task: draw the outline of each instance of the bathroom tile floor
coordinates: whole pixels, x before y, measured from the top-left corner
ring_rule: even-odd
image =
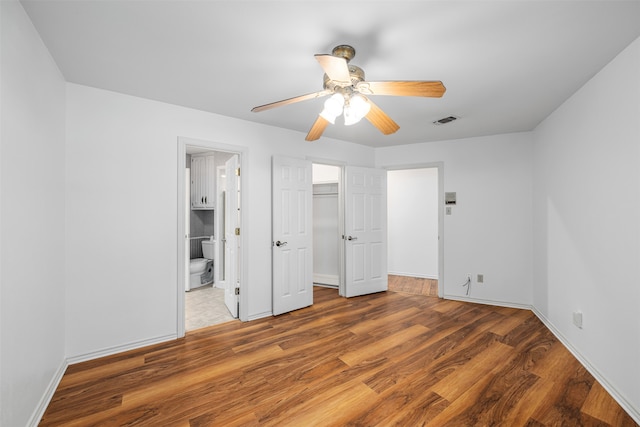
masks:
[[[229,312],[224,302],[224,289],[216,288],[211,285],[207,285],[185,292],[185,329],[187,332],[205,327],[230,321],[234,319]]]

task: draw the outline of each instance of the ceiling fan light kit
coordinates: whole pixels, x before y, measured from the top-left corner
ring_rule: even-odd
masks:
[[[336,93],[333,95],[324,102],[324,108],[320,114],[321,118],[322,117],[332,124],[335,124],[335,120],[339,115],[343,113],[344,103],[344,98],[340,93]]]
[[[365,118],[385,135],[392,134],[400,128],[390,117],[367,97],[373,95],[437,97],[442,97],[446,89],[441,81],[394,81],[366,82],[364,70],[348,62],[355,56],[355,49],[348,45],[339,45],[334,48],[331,55],[317,53],[315,57],[325,72],[322,91],[312,93],[267,104],[252,108],[253,113],[310,99],[332,95],[324,102],[324,107],[308,133],[305,139],[311,141],[319,139],[329,123],[335,124],[335,120],[339,115],[344,114],[344,125],[352,125]]]
[[[345,97],[344,118],[344,125],[351,125],[357,123],[368,114],[371,108],[371,105],[366,98],[359,94],[355,94],[346,99]]]

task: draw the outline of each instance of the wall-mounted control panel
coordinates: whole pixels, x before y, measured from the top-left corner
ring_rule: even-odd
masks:
[[[456,197],[456,192],[445,192],[445,205],[456,205],[457,200]]]

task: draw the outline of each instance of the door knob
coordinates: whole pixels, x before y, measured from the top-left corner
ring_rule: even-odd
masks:
[[[347,240],[352,241],[358,240],[357,239],[357,237],[349,236],[348,235]]]
[[[279,247],[287,245],[287,242],[282,242],[278,240],[278,241],[275,242],[275,244],[278,248]]]

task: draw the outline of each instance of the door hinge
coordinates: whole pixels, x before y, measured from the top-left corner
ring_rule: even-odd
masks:
[[[241,288],[237,287],[235,289],[235,295],[240,295],[240,289]]]
[[[235,172],[236,176],[240,176],[241,172],[240,173],[240,168],[238,168],[240,167],[236,168]]]
[[[240,235],[240,228],[235,228],[235,235],[238,236]]]

